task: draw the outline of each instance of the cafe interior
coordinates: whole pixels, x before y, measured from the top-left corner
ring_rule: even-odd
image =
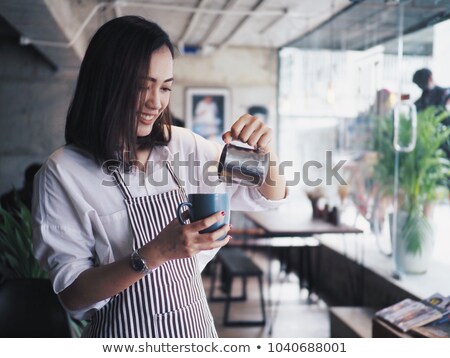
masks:
[[[14,191],[29,207],[34,173],[51,153],[65,144],[65,117],[76,85],[79,68],[90,39],[99,27],[116,16],[139,15],[164,27],[175,46],[174,77],[170,102],[173,124],[184,127],[223,146],[221,135],[245,112],[258,117],[274,131],[274,144],[288,188],[287,200],[278,208],[254,212],[231,211],[232,239],[202,271],[203,284],[219,337],[276,338],[417,337],[382,320],[376,313],[403,300],[421,301],[435,294],[449,296],[450,232],[450,65],[450,0],[87,0],[1,0],[0,7],[0,189],[2,200],[0,227],[0,318],[0,337],[79,337],[85,323],[67,316],[49,282],[32,262],[30,214],[9,215],[5,203]],[[205,97],[216,105],[212,117],[201,117],[197,111]],[[440,102],[423,104],[419,99],[438,88],[444,92]],[[415,74],[421,69],[428,75],[426,86],[420,87]],[[29,268],[19,268],[25,260]]]

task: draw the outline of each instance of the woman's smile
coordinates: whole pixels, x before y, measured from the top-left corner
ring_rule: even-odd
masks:
[[[139,113],[137,113],[139,121],[143,124],[148,125],[152,124],[157,117],[158,113],[153,114],[137,112]]]
[[[152,53],[148,72],[145,77],[140,79],[143,82],[138,103],[136,110],[137,128],[137,137],[143,137],[148,136],[151,132],[154,124],[169,104],[171,85],[173,81],[173,60],[171,50],[166,46],[164,46]]]

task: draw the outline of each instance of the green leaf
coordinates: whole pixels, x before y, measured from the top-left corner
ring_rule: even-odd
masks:
[[[0,268],[3,279],[14,278],[46,278],[47,274],[40,268],[39,264],[33,255],[32,234],[32,220],[31,215],[27,207],[18,200],[16,204],[16,209],[10,212],[0,206]]]
[[[432,234],[432,229],[428,221],[421,212],[414,211],[414,212],[409,213],[406,221],[402,229],[402,239],[406,241],[406,247],[407,251],[413,254],[421,254],[422,244],[424,239],[430,237]]]
[[[442,149],[443,144],[450,140],[450,129],[443,125],[442,121],[449,117],[450,113],[434,107],[431,107],[417,114],[417,137],[415,149],[409,153],[399,153],[398,183],[400,196],[398,201],[403,205],[398,209],[407,210],[408,218],[401,234],[407,242],[407,251],[414,253],[420,252],[423,238],[430,234],[431,228],[423,214],[423,208],[425,204],[436,199],[440,191],[446,190],[447,183],[450,179],[450,165],[445,153]],[[395,152],[392,144],[393,132],[393,120],[388,117],[376,117],[375,122],[375,140],[373,149],[378,153],[379,159],[374,169],[374,176],[380,187],[380,192],[384,195],[392,196],[394,187],[394,176]],[[402,117],[400,121],[399,139],[402,144],[408,143],[411,135],[411,124]]]

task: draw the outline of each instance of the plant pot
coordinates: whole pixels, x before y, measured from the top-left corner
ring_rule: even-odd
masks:
[[[407,242],[408,238],[403,236],[403,229],[407,220],[408,212],[400,211],[397,215],[397,237],[395,241],[395,249],[393,252],[393,257],[396,270],[400,271],[400,273],[413,274],[422,274],[426,273],[432,258],[434,246],[434,237],[431,231],[421,237],[421,246],[419,251],[414,253],[409,251],[407,248]],[[394,245],[393,234],[393,213],[389,214],[389,219],[391,231],[391,241]]]
[[[69,318],[53,290],[50,280],[37,278],[8,279],[0,285],[0,321],[0,337],[13,338],[70,338],[72,336]]]

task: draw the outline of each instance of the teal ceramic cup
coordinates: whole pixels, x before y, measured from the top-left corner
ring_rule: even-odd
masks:
[[[200,233],[207,233],[215,231],[230,222],[230,207],[228,193],[214,193],[210,194],[200,193],[188,195],[188,202],[183,202],[178,205],[177,212],[177,217],[180,223],[184,225],[188,223],[183,219],[182,215],[187,208],[189,221],[192,222],[203,219],[217,212],[224,211],[225,215],[221,220],[204,230],[200,231]],[[226,234],[218,239],[222,240],[228,235]]]

